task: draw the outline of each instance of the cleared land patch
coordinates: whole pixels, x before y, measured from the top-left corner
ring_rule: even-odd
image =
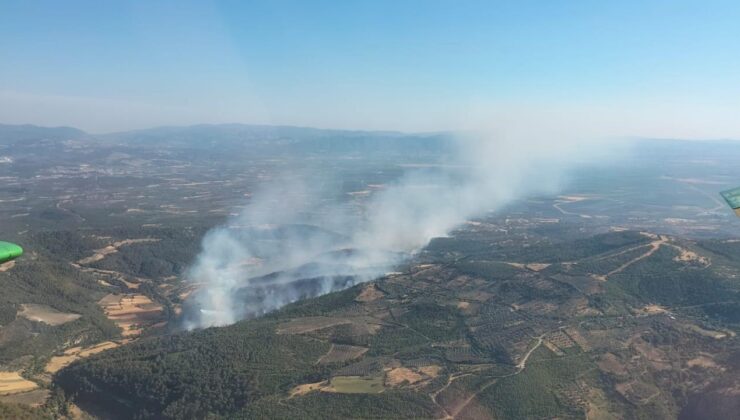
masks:
[[[676,249],[680,254],[674,258],[674,261],[681,262],[693,262],[707,267],[711,264],[711,260],[708,258],[700,255],[695,252],[683,247],[673,244],[668,244],[672,247]]]
[[[466,301],[458,301],[457,305],[456,305],[458,309],[465,310],[469,308],[470,307],[470,303]]]
[[[424,378],[420,374],[408,368],[402,367],[398,367],[400,368],[395,368],[387,372],[385,381],[387,386],[397,386],[405,384],[413,384],[419,382]]]
[[[359,294],[355,300],[359,302],[369,302],[374,301],[385,296],[374,284],[370,284],[364,288],[360,294]]]
[[[710,357],[703,355],[697,357],[686,362],[687,367],[700,367],[709,369],[711,368],[725,370],[720,366]]]
[[[148,297],[142,294],[125,294],[121,295],[109,294],[98,302],[103,309],[107,317],[122,329],[122,335],[126,337],[139,336],[142,331],[142,326],[156,323],[162,320],[163,312],[163,307],[158,303],[154,302]]]
[[[75,361],[106,350],[117,347],[121,344],[111,341],[106,341],[89,347],[84,348],[80,347],[75,347],[68,349],[61,355],[52,357],[45,367],[45,372],[53,374]]]
[[[16,262],[14,260],[1,264],[0,265],[0,272],[4,272],[9,270],[13,268],[15,266]]]
[[[79,260],[76,264],[85,265],[100,261],[109,255],[118,252],[119,247],[142,243],[157,242],[161,239],[151,238],[143,238],[141,239],[128,239],[115,242],[111,245],[105,247],[94,251],[93,255]]]
[[[30,391],[40,387],[36,383],[28,380],[22,377],[19,372],[9,372],[0,372],[0,395],[6,395]]]
[[[668,313],[670,312],[665,308],[659,305],[653,304],[649,304],[639,309],[634,310],[638,316],[656,315]]]
[[[374,394],[383,392],[385,390],[384,381],[388,381],[388,377],[385,377],[381,374],[370,376],[355,375],[349,376],[334,376],[330,380],[303,384],[296,386],[289,391],[290,397],[302,396],[315,391],[334,393],[359,394]],[[389,384],[393,386],[404,383],[404,379],[408,383],[410,378],[417,382],[423,378],[418,373],[406,368],[396,368],[389,372],[397,371],[391,378]],[[418,376],[418,380],[414,379]]]
[[[527,263],[507,262],[505,263],[509,265],[521,269],[525,269],[537,272],[541,271],[549,267],[552,264],[544,263]]]
[[[45,323],[49,325],[56,326],[79,319],[81,315],[77,314],[61,312],[47,305],[33,304],[22,304],[18,315],[32,321]]]
[[[437,365],[426,365],[428,366],[423,366],[418,368],[419,371],[424,374],[432,378],[436,378],[438,376],[442,369],[442,367]]]
[[[726,332],[710,330],[706,329],[694,324],[687,324],[689,323],[683,325],[684,328],[689,331],[694,332],[701,335],[706,337],[710,337],[718,340],[726,338],[728,335]]]
[[[346,393],[378,393],[383,392],[384,389],[382,376],[371,377],[355,376],[339,376],[331,378],[329,387],[322,390],[327,392]]]
[[[310,392],[321,390],[328,385],[328,381],[320,381],[322,382],[311,383],[299,385],[293,388],[289,393],[291,397],[299,396],[307,394]]]

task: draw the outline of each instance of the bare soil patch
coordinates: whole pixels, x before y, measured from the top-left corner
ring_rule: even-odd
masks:
[[[526,268],[533,271],[540,271],[545,269],[549,267],[551,264],[545,263],[529,263],[531,264],[526,264]]]
[[[701,355],[697,357],[686,362],[688,367],[699,367],[709,369],[718,369],[725,370],[716,363],[713,359],[705,355]]]
[[[16,262],[13,260],[14,261],[9,261],[0,265],[0,272],[5,272],[15,267]]]
[[[361,302],[371,302],[380,299],[384,297],[384,293],[377,289],[377,288],[374,284],[370,284],[364,288],[361,292],[355,299],[356,301]]]
[[[83,265],[87,265],[101,260],[109,255],[117,252],[120,247],[141,243],[157,242],[161,239],[151,238],[144,238],[140,239],[128,239],[116,242],[103,248],[94,251],[93,255],[79,260],[76,264]]]
[[[405,384],[413,384],[419,382],[424,378],[420,374],[408,368],[402,367],[398,367],[400,368],[395,368],[387,372],[385,381],[387,386],[397,386]]]
[[[47,305],[33,304],[22,304],[18,315],[32,321],[45,323],[49,325],[56,326],[79,319],[81,315],[77,314],[61,312]]]
[[[291,398],[294,397],[304,395],[310,392],[317,391],[322,389],[329,385],[327,381],[322,381],[320,382],[303,384],[295,387],[289,392]]]
[[[722,331],[709,330],[693,324],[684,324],[683,327],[688,330],[695,333],[699,334],[703,336],[713,338],[717,340],[727,338],[728,334]]]
[[[669,313],[670,312],[663,307],[659,305],[651,304],[637,310],[638,317],[640,315],[656,315],[660,314]]]
[[[520,269],[533,271],[537,272],[547,268],[552,264],[546,263],[528,263],[506,262],[506,264]]]
[[[429,365],[427,366],[423,366],[418,368],[419,371],[425,375],[429,376],[431,378],[436,378],[440,373],[442,369],[443,368],[437,365]]]
[[[676,249],[680,254],[674,258],[674,261],[681,262],[698,264],[707,267],[712,263],[709,258],[702,256],[693,251],[675,244],[670,244],[670,246]]]

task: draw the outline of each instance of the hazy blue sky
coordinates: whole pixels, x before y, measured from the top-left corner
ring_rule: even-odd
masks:
[[[343,128],[434,130],[514,124],[575,127],[605,134],[686,137],[740,137],[740,3],[736,1],[474,1],[225,1],[217,2],[99,1],[0,1],[0,122],[76,126],[96,132],[170,124],[209,122],[273,123]]]

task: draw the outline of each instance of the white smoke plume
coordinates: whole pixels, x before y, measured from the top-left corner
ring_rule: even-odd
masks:
[[[568,168],[584,160],[613,151],[600,143],[596,148],[594,142],[546,133],[502,136],[467,136],[459,139],[457,153],[447,159],[445,164],[409,168],[399,179],[373,194],[365,203],[360,216],[341,201],[327,199],[334,191],[319,191],[300,176],[271,182],[254,195],[245,210],[227,225],[213,229],[203,239],[203,249],[188,275],[199,287],[191,302],[186,328],[195,328],[224,325],[271,311],[296,300],[323,294],[377,278],[407,257],[425,246],[432,238],[446,235],[466,220],[498,209],[514,200],[530,195],[557,191],[562,185]]]

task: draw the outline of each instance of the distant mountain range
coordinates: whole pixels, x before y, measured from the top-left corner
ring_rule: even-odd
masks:
[[[13,142],[17,141],[49,139],[58,140],[62,140],[83,137],[88,135],[84,131],[70,127],[46,127],[31,125],[12,125],[0,124],[0,143]]]
[[[32,125],[14,125],[0,124],[0,144],[26,144],[30,142],[76,140],[94,142],[100,145],[130,147],[145,149],[152,147],[189,149],[193,151],[204,150],[241,154],[246,152],[251,155],[268,154],[299,156],[333,154],[367,157],[377,155],[419,156],[424,155],[447,156],[455,151],[456,134],[452,132],[418,133],[407,133],[391,131],[361,131],[311,128],[306,127],[238,124],[204,124],[185,126],[167,126],[103,134],[92,134],[73,127],[47,127]],[[666,158],[666,153],[677,155],[698,152],[706,156],[711,145],[711,155],[724,156],[728,153],[734,155],[738,153],[738,140],[725,140],[689,141],[678,139],[635,139],[640,145],[640,157],[645,159]]]
[[[221,124],[217,125],[201,124],[202,125],[161,127],[105,134],[91,134],[75,128],[67,127],[43,127],[31,125],[0,125],[0,144],[44,140],[91,140],[131,147],[181,147],[193,149],[208,149],[218,146],[221,150],[250,148],[257,152],[268,149],[273,153],[283,147],[289,146],[291,152],[324,153],[361,153],[376,151],[411,153],[432,151],[436,153],[443,152],[451,147],[453,137],[451,133],[407,133],[384,131],[355,131],[283,126],[234,124]]]

